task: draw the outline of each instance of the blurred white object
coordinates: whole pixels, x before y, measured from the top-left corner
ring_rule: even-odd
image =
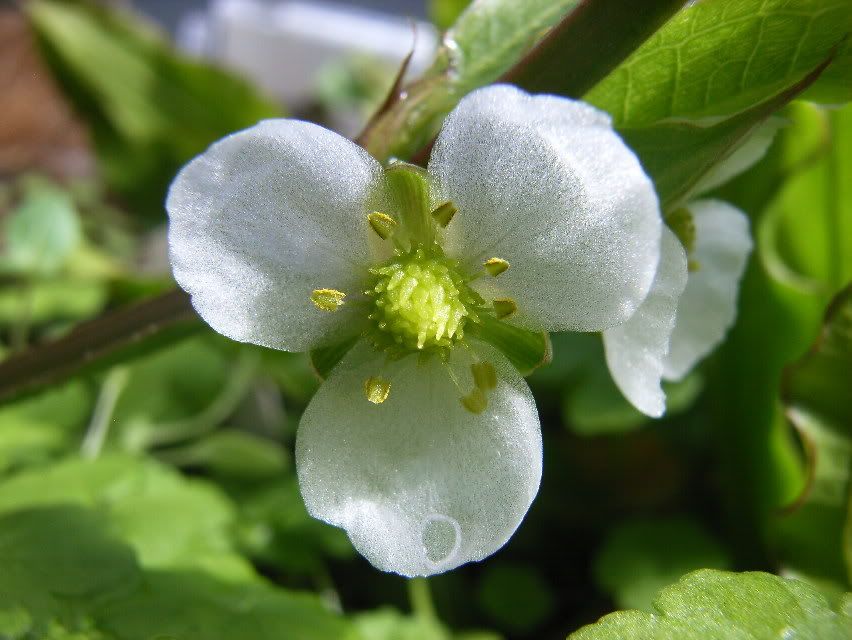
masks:
[[[395,69],[415,46],[408,72],[411,76],[419,74],[431,63],[438,43],[438,33],[431,24],[367,10],[340,5],[302,1],[266,2],[259,0],[214,0],[206,13],[189,15],[178,27],[178,43],[191,53],[217,61],[245,75],[268,93],[290,105],[302,104],[314,95],[316,74],[326,65],[353,53],[371,56]]]

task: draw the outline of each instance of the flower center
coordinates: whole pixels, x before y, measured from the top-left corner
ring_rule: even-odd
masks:
[[[376,345],[387,349],[420,350],[432,347],[449,347],[462,338],[465,323],[469,320],[477,320],[475,310],[479,297],[466,285],[467,279],[457,269],[453,262],[440,255],[426,255],[422,249],[417,249],[369,270],[375,279],[367,294],[374,298],[374,309],[370,315],[376,329]]]

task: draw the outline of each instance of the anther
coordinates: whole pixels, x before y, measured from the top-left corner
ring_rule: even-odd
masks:
[[[487,362],[479,362],[471,365],[471,370],[475,386],[479,389],[483,391],[495,389],[497,385],[497,380],[496,371],[492,364]]]
[[[317,289],[312,292],[310,298],[312,303],[319,309],[328,312],[333,312],[338,310],[338,308],[344,304],[345,293],[332,289]]]
[[[373,230],[381,239],[385,240],[393,234],[397,225],[396,220],[390,216],[382,212],[374,211],[367,216],[369,224]]]
[[[373,376],[364,381],[364,391],[367,400],[374,404],[381,404],[386,400],[389,394],[391,383],[383,378],[377,376]]]
[[[496,277],[509,269],[510,265],[507,261],[497,257],[493,257],[484,262],[484,267],[492,277]]]
[[[450,222],[453,218],[457,211],[456,206],[450,201],[448,201],[443,203],[433,210],[431,214],[436,223],[443,228],[447,227]]]
[[[503,298],[493,300],[493,306],[497,319],[503,319],[515,313],[517,309],[516,303],[511,298]]]
[[[481,414],[487,407],[487,398],[484,392],[479,388],[475,388],[471,393],[460,398],[461,403],[465,409],[474,414]]]

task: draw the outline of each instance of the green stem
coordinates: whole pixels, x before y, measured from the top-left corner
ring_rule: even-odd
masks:
[[[221,393],[202,411],[188,418],[167,423],[146,424],[132,444],[133,448],[143,450],[158,446],[170,445],[207,434],[222,423],[233,413],[248,391],[253,381],[261,357],[255,351],[242,351],[233,374],[227,382]]]
[[[430,587],[427,578],[412,578],[407,581],[409,599],[412,612],[415,616],[425,619],[437,620],[438,619],[432,598]]]
[[[98,457],[106,440],[116,404],[129,379],[129,370],[124,367],[116,367],[108,373],[101,387],[92,417],[81,446],[81,456],[88,459],[94,459]]]

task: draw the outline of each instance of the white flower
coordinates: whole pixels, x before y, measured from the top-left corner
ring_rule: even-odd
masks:
[[[650,293],[633,317],[626,323],[603,332],[606,359],[613,378],[625,397],[641,411],[652,417],[659,417],[665,412],[665,395],[660,385],[661,379],[676,381],[684,378],[698,362],[720,344],[735,320],[738,289],[753,245],[747,215],[726,202],[708,199],[693,201],[669,216],[669,222],[680,230],[680,240],[668,229],[664,230],[660,264]],[[725,161],[706,174],[694,190],[698,194],[713,189],[746,170],[764,156],[781,124],[778,119],[771,119],[760,127]]]
[[[378,568],[408,576],[434,574],[495,553],[515,531],[537,492],[542,464],[539,419],[529,387],[504,354],[480,339],[499,320],[535,330],[608,331],[632,317],[648,294],[660,260],[662,224],[654,188],[636,158],[613,131],[608,116],[583,103],[550,96],[533,97],[509,86],[495,86],[470,93],[445,121],[426,172],[401,163],[384,168],[355,144],[316,125],[292,120],[267,121],[218,142],[182,170],[168,194],[170,256],[176,280],[190,294],[196,310],[214,329],[233,339],[296,352],[359,338],[321,387],[302,418],[296,444],[298,478],[307,508],[314,516],[345,529],[356,548]],[[674,305],[666,302],[646,315],[659,314],[661,326],[673,325]],[[662,249],[673,242],[666,230]],[[677,282],[666,294],[677,297]]]

